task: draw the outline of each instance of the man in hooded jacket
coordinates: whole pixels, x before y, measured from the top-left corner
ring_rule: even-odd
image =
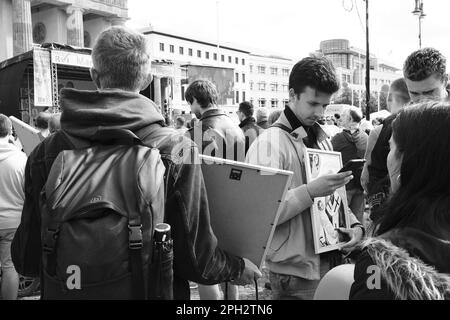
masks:
[[[158,148],[166,169],[165,176],[166,199],[165,206],[166,222],[171,225],[174,244],[174,272],[173,295],[174,299],[190,299],[189,280],[204,284],[213,284],[234,279],[236,284],[252,283],[254,278],[261,275],[256,266],[246,259],[235,256],[219,248],[210,224],[208,201],[201,171],[197,147],[190,140],[171,128],[165,127],[163,117],[154,103],[138,93],[151,83],[151,61],[149,44],[144,36],[122,27],[113,27],[101,32],[92,51],[93,66],[91,76],[99,91],[81,91],[73,89],[61,89],[61,129],[46,139],[30,153],[25,172],[25,202],[20,225],[13,241],[12,250],[13,261],[18,271],[25,276],[41,276],[41,219],[38,200],[40,192],[44,186],[53,162],[60,151],[74,149],[70,139],[90,145],[96,143],[95,137],[105,131],[113,129],[127,129],[134,133],[146,146]],[[43,283],[40,291],[45,291],[45,283]]]

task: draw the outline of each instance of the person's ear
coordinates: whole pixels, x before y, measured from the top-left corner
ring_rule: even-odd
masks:
[[[296,97],[298,97],[293,88],[290,88],[289,91],[289,100],[290,102],[294,102]]]
[[[146,80],[142,83],[140,90],[141,91],[145,90],[152,82],[153,80],[153,75],[150,73],[149,73]]]
[[[95,68],[90,68],[90,73],[92,80],[98,89],[101,89],[100,80],[100,75],[97,70],[93,69]]]

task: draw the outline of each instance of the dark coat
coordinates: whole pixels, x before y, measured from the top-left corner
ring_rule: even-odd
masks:
[[[198,146],[202,146],[202,154],[237,161],[244,161],[245,157],[245,141],[243,132],[233,121],[233,120],[222,111],[218,109],[212,109],[205,112],[200,119],[196,126],[188,130],[189,136]]]
[[[197,159],[198,153],[197,147],[190,140],[173,129],[164,127],[163,120],[152,101],[141,95],[120,90],[110,91],[79,91],[72,89],[63,89],[61,93],[61,130],[71,136],[89,143],[95,143],[89,139],[101,130],[118,128],[130,130],[138,136],[146,146],[158,148],[166,169],[165,179],[167,195],[165,209],[166,221],[171,225],[174,244],[174,299],[190,299],[189,280],[203,284],[214,284],[233,279],[239,278],[244,268],[244,260],[220,249],[217,245],[217,240],[211,229],[208,202],[200,165]],[[22,275],[35,277],[41,274],[41,219],[38,200],[40,192],[45,184],[51,167],[59,152],[74,148],[59,130],[39,144],[30,155],[26,165],[25,180],[25,201],[20,224],[12,244],[12,258],[17,271]],[[190,156],[193,161],[187,162],[179,157]]]
[[[333,146],[333,150],[337,152],[341,152],[343,164],[347,163],[350,159],[360,159],[364,158],[365,153],[367,145],[368,136],[365,132],[358,130],[353,133],[347,130],[343,130],[342,132],[336,134],[331,140]],[[360,180],[362,168],[353,173],[354,177],[346,186],[346,190],[358,189],[362,190]]]

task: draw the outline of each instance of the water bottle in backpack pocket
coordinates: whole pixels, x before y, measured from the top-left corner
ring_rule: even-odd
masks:
[[[149,289],[149,298],[155,300],[173,300],[173,241],[171,237],[171,226],[165,223],[160,223],[155,226],[154,237],[154,241],[152,262],[149,275],[151,285]]]

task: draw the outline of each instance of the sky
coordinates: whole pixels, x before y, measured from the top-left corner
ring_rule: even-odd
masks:
[[[296,61],[319,49],[320,41],[337,38],[348,39],[351,46],[365,50],[365,2],[361,0],[196,0],[128,0],[130,19],[126,25],[135,28],[146,27],[151,24],[155,30],[161,30],[191,37],[201,40],[230,44],[255,51],[265,52],[290,58]],[[418,18],[412,14],[415,4],[415,0],[369,0],[369,26],[370,52],[379,58],[401,69],[408,54],[419,48],[419,25]],[[434,47],[442,52],[446,57],[450,57],[450,24],[447,19],[450,9],[450,0],[423,0],[425,17],[422,21],[422,47]]]

